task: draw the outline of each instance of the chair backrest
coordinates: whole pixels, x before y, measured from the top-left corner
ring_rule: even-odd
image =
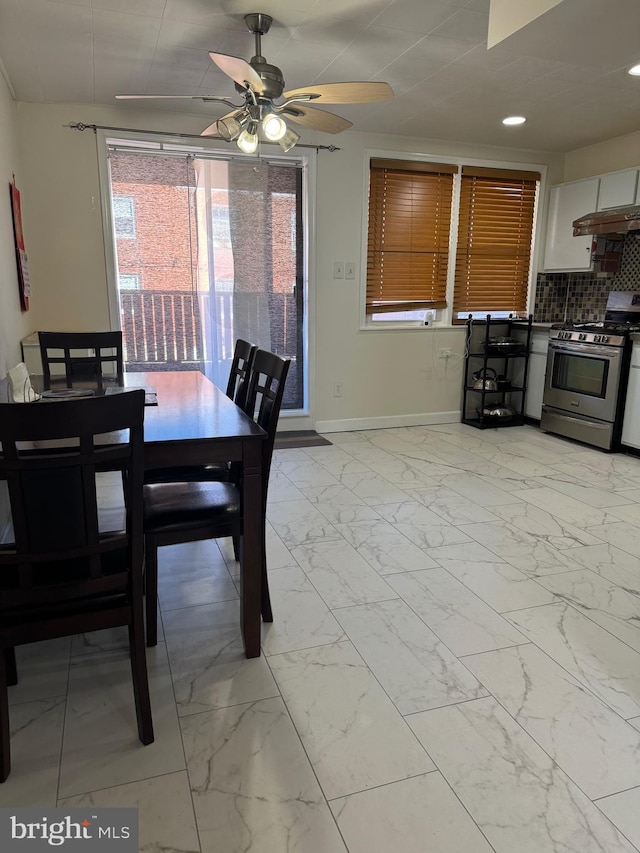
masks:
[[[31,384],[31,379],[26,366],[25,362],[21,362],[7,372],[7,381],[9,396],[9,400],[13,402],[33,402],[39,399],[40,395],[36,393]]]
[[[235,402],[239,406],[243,409],[248,389],[248,379],[254,357],[258,347],[242,339],[237,339],[235,344],[233,357],[226,392],[227,396]]]
[[[247,398],[243,407],[245,412],[255,418],[256,422],[266,431],[267,437],[263,444],[263,482],[265,494],[267,490],[275,437],[290,361],[270,352],[258,349],[254,356],[247,391]]]
[[[45,383],[51,379],[51,365],[63,365],[67,383],[82,377],[100,378],[108,372],[102,368],[107,364],[113,365],[107,375],[122,379],[123,374],[123,355],[122,332],[50,332],[40,331],[38,335]],[[92,349],[93,355],[89,354]]]
[[[142,514],[144,390],[138,390],[118,395],[21,405],[0,404],[0,483],[7,483],[13,532],[12,541],[0,543],[0,613],[17,609],[22,614],[80,602],[86,609],[101,596],[111,599],[124,593],[141,594],[143,558]],[[102,532],[99,527],[96,471],[121,471],[127,512],[124,530]],[[0,635],[11,623],[11,619],[0,617]]]

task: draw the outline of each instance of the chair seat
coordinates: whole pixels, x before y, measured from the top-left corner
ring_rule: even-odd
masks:
[[[237,523],[241,517],[240,495],[238,489],[230,483],[218,482],[173,482],[171,483],[152,483],[144,486],[144,528],[146,534],[152,534],[157,531],[164,533],[202,527],[203,523],[212,525]]]
[[[100,616],[120,609],[127,604],[127,591],[123,590],[119,592],[115,590],[110,596],[92,596],[76,599],[72,602],[61,603],[54,601],[49,604],[45,603],[38,607],[34,606],[11,610],[3,608],[0,612],[0,638],[4,639],[7,631],[13,629],[16,625],[25,626],[25,630],[31,630],[31,626],[36,626],[75,615],[81,610],[81,619],[88,624],[87,631],[93,630],[92,626],[96,624]],[[78,633],[84,632],[83,628],[79,628]],[[50,630],[48,634],[53,635]]]
[[[145,472],[145,484],[168,483],[196,481],[219,481],[227,479],[231,471],[227,462],[216,462],[203,465],[177,466],[154,469]]]

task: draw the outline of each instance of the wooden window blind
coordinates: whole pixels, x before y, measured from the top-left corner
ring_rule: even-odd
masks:
[[[489,313],[501,311],[522,312],[526,310],[529,278],[532,237],[539,173],[464,166],[462,170],[457,254],[456,252],[453,322],[463,322],[458,313],[468,314],[476,311]]]
[[[412,161],[371,159],[370,180],[366,304],[366,314],[445,307],[453,179],[458,166]]]

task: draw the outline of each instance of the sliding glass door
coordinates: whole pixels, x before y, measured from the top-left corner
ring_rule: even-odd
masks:
[[[119,310],[127,370],[200,370],[224,388],[236,338],[241,337],[293,360],[283,407],[298,410],[305,408],[306,365],[305,360],[305,271],[303,170],[301,162],[221,159],[209,156],[134,150],[113,146],[109,153],[112,224]]]

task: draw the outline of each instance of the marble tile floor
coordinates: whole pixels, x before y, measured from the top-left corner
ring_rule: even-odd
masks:
[[[148,653],[156,742],[143,748],[137,740],[125,631],[102,632],[18,649],[20,684],[10,690],[13,772],[0,791],[0,805],[135,806],[140,810],[141,851],[155,853],[491,853],[633,853],[640,843],[640,458],[596,451],[525,427],[485,431],[453,424],[329,435],[333,445],[275,452],[268,511],[268,557],[275,622],[263,629],[263,657],[248,661],[243,656],[238,620],[238,571],[228,541],[199,543],[161,549],[159,599],[162,632],[158,646]],[[101,510],[116,523],[120,512],[118,484],[104,480]]]

